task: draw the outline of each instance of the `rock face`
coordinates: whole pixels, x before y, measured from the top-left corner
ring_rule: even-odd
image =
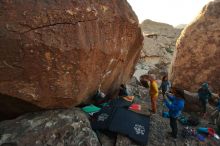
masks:
[[[127,137],[122,135],[117,135],[117,140],[115,146],[127,146],[125,145],[130,146],[140,146],[138,145],[133,141]]]
[[[202,82],[207,82],[210,84],[214,91],[218,90],[220,86],[219,87],[220,79],[220,20],[220,1],[213,1],[206,5],[203,9],[200,14],[194,22],[185,29],[177,43],[177,48],[175,52],[175,56],[172,62],[172,68],[170,73],[171,79],[174,85],[179,86],[184,89],[192,91],[197,91]]]
[[[183,90],[185,101],[184,111],[189,112],[201,112],[203,111],[202,104],[199,100],[199,97],[197,93],[193,93],[185,90]],[[208,107],[207,110],[208,112]]]
[[[1,97],[5,96],[17,98],[42,108],[70,107],[78,104],[88,99],[88,97],[94,94],[99,87],[102,91],[111,96],[121,84],[125,82],[130,78],[134,71],[134,67],[139,58],[143,39],[140,28],[138,26],[138,21],[136,16],[129,5],[126,0],[114,1],[116,0],[102,1],[72,0],[30,1],[0,0],[0,89]],[[10,105],[16,107],[15,103]],[[9,99],[6,103],[10,103]],[[6,102],[0,101],[4,104]]]
[[[75,109],[63,110],[53,110],[42,113],[34,113],[25,115],[18,118],[14,120],[6,121],[0,123],[0,145],[21,146],[64,146],[62,145],[69,146],[101,146],[96,135],[92,130],[89,122],[86,116],[83,112],[78,109],[74,108]]]
[[[169,65],[170,65],[174,50],[176,41],[179,36],[182,29],[177,29],[172,26],[168,24],[156,22],[149,20],[145,20],[141,25],[142,30],[144,35],[144,45],[143,49],[141,53],[141,58],[138,63],[136,67],[136,71],[135,75],[138,79],[141,74],[150,73],[156,74],[160,78],[164,73],[167,74]]]

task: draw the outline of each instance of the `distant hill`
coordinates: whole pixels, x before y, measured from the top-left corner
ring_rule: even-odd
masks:
[[[186,24],[180,24],[176,26],[175,27],[175,28],[179,29],[183,29],[188,25]]]
[[[146,33],[154,33],[161,34],[161,32],[163,33],[164,31],[166,36],[167,31],[171,30],[171,32],[174,28],[173,26],[165,23],[157,22],[147,19],[148,20],[144,20],[141,25],[142,31]]]

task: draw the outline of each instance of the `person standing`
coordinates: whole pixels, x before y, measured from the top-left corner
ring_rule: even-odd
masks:
[[[157,84],[155,75],[151,74],[152,75],[149,75],[148,79],[150,82],[150,88],[149,92],[151,100],[151,108],[152,108],[151,110],[153,114],[154,112],[154,115],[157,111],[157,101],[159,93],[158,86]]]
[[[212,93],[210,92],[209,87],[207,83],[203,83],[199,89],[198,92],[199,99],[202,105],[202,115],[204,119],[206,115],[206,113],[208,100],[212,97]]]
[[[172,132],[170,133],[172,137],[176,139],[177,137],[178,130],[177,123],[177,118],[180,116],[182,109],[183,111],[184,105],[185,104],[183,92],[179,91],[181,90],[174,89],[172,90],[173,94],[174,95],[171,95],[168,93],[165,94],[164,98],[164,102],[166,106],[169,110],[170,126],[172,130]]]
[[[162,81],[162,82],[159,89],[163,91],[162,92],[163,97],[164,97],[166,92],[170,90],[171,86],[171,84],[168,79],[168,77],[167,75],[163,76]]]

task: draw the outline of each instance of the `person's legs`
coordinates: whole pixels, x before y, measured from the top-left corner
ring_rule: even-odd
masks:
[[[166,91],[162,90],[162,94],[164,98],[165,96]]]
[[[172,131],[172,137],[177,138],[177,134],[178,130],[177,125],[177,118],[170,117],[170,124]]]
[[[207,103],[205,101],[201,100],[200,101],[202,105],[202,116],[205,117],[206,113],[206,107]]]
[[[155,113],[156,113],[157,109],[157,96],[151,96],[151,102],[152,112]]]
[[[206,116],[207,104],[206,102],[203,102],[203,110],[204,108],[203,113],[203,118],[207,117]]]
[[[204,104],[204,112],[203,110],[204,114],[206,114],[207,107],[207,103],[205,101]]]

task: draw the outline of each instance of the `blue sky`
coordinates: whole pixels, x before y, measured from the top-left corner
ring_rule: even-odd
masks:
[[[128,1],[137,15],[139,19],[140,23],[144,20],[146,19],[150,19],[154,21],[162,22],[170,24],[175,26],[179,24],[187,24],[191,22],[199,13],[205,4],[212,0],[128,0]]]

